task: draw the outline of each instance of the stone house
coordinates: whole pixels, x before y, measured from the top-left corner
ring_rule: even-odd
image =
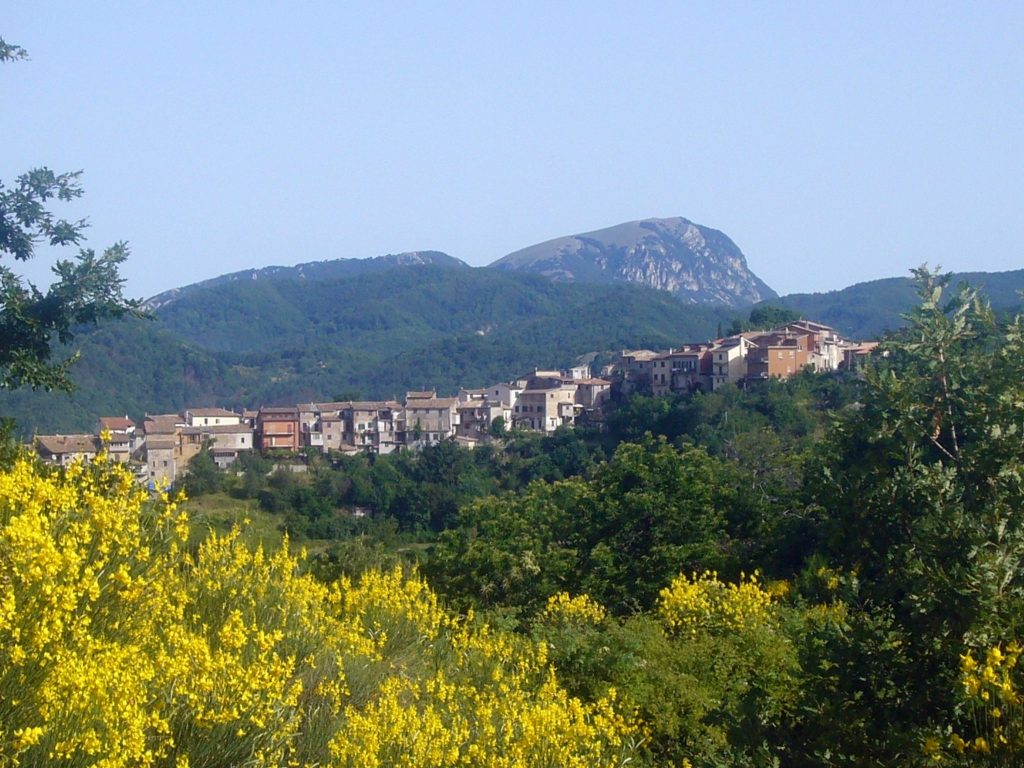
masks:
[[[146,475],[148,486],[152,489],[158,487],[171,485],[176,481],[178,474],[178,461],[177,457],[178,441],[174,435],[160,434],[147,434],[143,453],[146,469]]]
[[[399,425],[401,421],[402,405],[395,401],[353,401],[340,411],[342,435],[342,447],[348,446],[378,454],[388,454],[394,452],[402,442],[399,438]],[[422,402],[433,402],[428,398],[421,398]]]
[[[577,385],[573,384],[546,389],[528,389],[521,393],[513,410],[513,425],[520,428],[553,433],[559,426],[575,424],[577,409],[575,400]]]
[[[60,466],[66,466],[76,460],[88,463],[94,460],[101,447],[99,439],[94,435],[78,434],[64,435],[39,435],[34,438],[34,444],[36,452],[44,462]]]
[[[459,401],[457,397],[446,398],[428,397],[411,397],[407,398],[402,414],[399,433],[403,438],[401,442],[408,446],[418,446],[434,444],[455,436],[459,421],[458,410]]]
[[[125,415],[124,417],[101,417],[97,422],[94,431],[97,436],[107,436],[106,448],[111,459],[119,463],[128,463],[131,459],[133,453],[137,446],[137,424]]]

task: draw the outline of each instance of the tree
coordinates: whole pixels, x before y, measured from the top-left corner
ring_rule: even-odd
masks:
[[[10,389],[26,386],[34,388],[72,390],[69,369],[77,355],[58,360],[56,345],[65,345],[73,339],[76,326],[129,315],[141,315],[139,301],[126,299],[122,292],[124,282],[118,271],[128,254],[127,244],[119,241],[98,256],[94,250],[81,248],[73,260],[59,259],[53,267],[56,280],[45,293],[13,272],[9,267],[0,266],[0,387]],[[68,202],[82,196],[81,171],[58,173],[41,166],[19,176],[10,188],[0,181],[0,254],[22,262],[33,258],[39,245],[55,247],[78,246],[83,242],[87,221],[61,219],[48,207],[52,201]],[[28,58],[25,50],[0,39],[0,63]]]
[[[801,313],[790,309],[764,304],[752,308],[746,321],[738,318],[733,321],[729,329],[729,334],[733,335],[750,330],[766,330],[779,327],[801,319]]]
[[[849,636],[861,636],[857,647],[839,645],[828,663],[833,667],[844,654],[854,659],[858,676],[845,678],[844,699],[871,710],[868,718],[878,726],[879,742],[872,749],[885,763],[900,749],[892,735],[930,724],[951,721],[960,684],[960,658],[966,647],[981,647],[1019,636],[1024,629],[1024,577],[1018,565],[1024,558],[1024,457],[1020,429],[1024,398],[1024,323],[1020,318],[1001,324],[977,292],[963,286],[947,298],[948,278],[923,269],[915,271],[921,304],[905,317],[909,326],[883,345],[884,355],[867,368],[862,408],[846,412],[829,440],[816,495],[827,512],[827,553],[845,572],[862,612]]]
[[[480,498],[459,508],[455,526],[443,532],[431,556],[430,570],[449,597],[475,606],[517,608],[532,613],[557,591],[586,592],[618,614],[653,607],[659,591],[677,573],[716,568],[726,562],[727,538],[723,511],[731,504],[732,490],[714,485],[723,465],[701,449],[689,447],[679,452],[664,440],[647,437],[642,444],[621,444],[611,459],[595,467],[589,480],[578,477],[550,482],[535,480],[522,493]]]
[[[442,533],[428,563],[428,571],[445,590],[447,597],[464,606],[516,608],[532,612],[541,608],[549,597],[562,590],[575,590],[578,586],[578,554],[574,545],[576,521],[594,501],[589,485],[579,477],[550,484],[539,481],[532,483],[523,493],[479,498],[458,510],[458,526]]]
[[[622,443],[609,461],[597,468],[589,484],[594,501],[578,514],[580,549],[585,553],[580,566],[583,590],[619,614],[654,606],[659,591],[675,574],[719,568],[726,564],[727,537],[723,511],[732,505],[733,490],[719,480],[724,466],[700,448],[688,446],[679,452],[664,439],[646,435],[640,443]]]
[[[225,477],[224,472],[217,466],[209,446],[205,446],[188,462],[188,471],[183,480],[182,485],[188,497],[195,497],[221,490]]]

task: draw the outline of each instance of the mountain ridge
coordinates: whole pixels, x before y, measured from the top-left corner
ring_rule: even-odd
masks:
[[[905,325],[902,315],[913,307],[917,299],[915,283],[908,277],[890,277],[857,283],[843,288],[824,292],[787,294],[765,303],[798,311],[808,317],[832,326],[850,338],[867,339],[878,337],[887,331],[893,331]],[[950,273],[950,289],[964,283],[979,289],[986,297],[997,312],[1019,311],[1023,303],[1019,292],[1024,291],[1024,269],[999,272],[972,272]]]
[[[212,288],[226,283],[275,278],[282,279],[302,279],[321,280],[359,275],[374,272],[384,271],[399,266],[420,266],[427,265],[470,269],[470,265],[457,258],[440,251],[427,250],[397,253],[365,258],[341,258],[304,262],[289,266],[275,265],[259,268],[252,268],[229,273],[164,291],[146,300],[143,304],[147,310],[152,311],[171,303],[190,291]]]

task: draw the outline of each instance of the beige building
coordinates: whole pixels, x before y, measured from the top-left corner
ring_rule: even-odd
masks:
[[[614,375],[624,395],[628,395],[649,390],[652,386],[654,364],[662,354],[651,350],[640,349],[638,350],[623,350],[618,359],[612,364],[602,369],[609,375]]]
[[[651,366],[648,368],[651,388],[651,393],[656,396],[666,395],[672,393],[672,369],[673,363],[672,352],[657,355],[657,356],[646,362]]]
[[[745,336],[736,336],[725,339],[712,349],[712,389],[716,389],[729,383],[737,383],[746,377],[746,355],[753,345]]]
[[[174,435],[154,434],[146,436],[144,451],[146,470],[146,477],[150,488],[171,485],[177,480],[177,456],[178,441]]]
[[[301,444],[326,452],[339,449],[341,442],[341,429],[336,426],[341,423],[340,412],[352,404],[348,401],[333,402],[313,403],[300,404],[297,408]]]
[[[559,426],[575,424],[576,407],[575,401],[577,386],[573,384],[547,389],[533,389],[525,390],[521,393],[513,410],[513,425],[519,428],[553,433]]]
[[[319,445],[325,453],[342,449],[345,422],[339,413],[325,413],[320,416],[317,425],[316,433],[319,438]]]
[[[208,447],[218,467],[225,468],[234,463],[242,452],[254,450],[255,446],[254,430],[244,423],[204,426],[186,426],[180,430],[178,457],[180,467],[186,467],[191,460],[204,446]]]
[[[507,426],[513,425],[514,409],[520,395],[525,388],[525,381],[517,380],[512,382],[495,384],[485,389],[485,397],[488,403],[500,405],[502,410],[501,414]]]
[[[590,410],[601,408],[610,396],[611,382],[607,380],[598,378],[576,379],[575,402],[585,409]]]
[[[711,390],[712,369],[713,359],[712,344],[697,343],[684,346],[683,348],[671,351],[670,356],[672,364],[672,392],[677,393],[691,392],[697,389]]]
[[[456,436],[477,440],[489,439],[491,425],[498,417],[505,418],[505,408],[499,403],[494,403],[485,399],[481,399],[462,403],[457,406],[458,420],[456,431]]]
[[[399,444],[398,428],[401,421],[402,405],[395,401],[356,401],[349,404],[347,408],[341,410],[340,414],[342,421],[342,444],[379,454],[387,454],[395,451]],[[429,402],[429,398],[422,401]]]

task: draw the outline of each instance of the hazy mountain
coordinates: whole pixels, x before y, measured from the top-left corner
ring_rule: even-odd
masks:
[[[898,329],[904,325],[903,314],[913,307],[917,299],[914,283],[910,278],[888,278],[855,284],[841,290],[818,293],[791,294],[771,300],[770,304],[797,310],[806,317],[831,325],[848,337],[856,339],[871,339],[879,337],[887,331]],[[980,289],[998,312],[1020,311],[1022,304],[1020,291],[1024,290],[1024,270],[991,273],[979,272],[953,274],[950,286],[966,283]]]
[[[558,281],[589,283],[628,282],[668,291],[687,303],[709,303],[741,306],[776,297],[775,293],[749,269],[744,255],[731,239],[721,232],[699,225],[680,217],[629,222],[597,231],[555,239],[513,252],[490,265],[496,269],[536,273]]]

